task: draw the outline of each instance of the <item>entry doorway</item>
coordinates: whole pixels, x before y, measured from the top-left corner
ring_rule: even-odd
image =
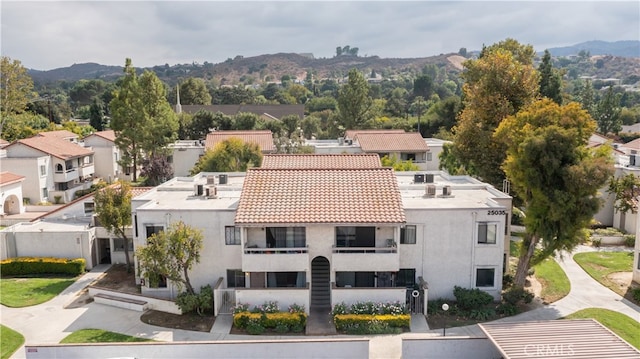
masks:
[[[111,260],[110,239],[108,238],[98,238],[97,240],[98,248],[97,252],[100,264],[111,264]]]

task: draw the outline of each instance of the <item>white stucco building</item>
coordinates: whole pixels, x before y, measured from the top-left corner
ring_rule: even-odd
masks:
[[[0,205],[2,206],[0,209],[0,216],[24,213],[23,197],[22,192],[22,183],[26,177],[9,172],[0,172]]]
[[[66,138],[61,138],[57,134],[64,131],[54,131],[54,135],[43,133],[30,138],[18,140],[4,147],[6,157],[2,158],[2,170],[11,172],[25,177],[22,188],[24,198],[32,204],[44,202],[53,202],[66,203],[71,201],[76,190],[90,186],[94,171],[94,153],[91,149],[83,147]]]
[[[113,182],[116,178],[123,179],[130,179],[131,176],[126,176],[124,172],[119,165],[118,162],[121,158],[120,150],[117,147],[115,143],[116,136],[114,130],[108,130],[104,131],[99,131],[85,137],[83,140],[85,146],[90,148],[94,151],[95,165],[95,177],[100,178],[108,182]]]
[[[391,168],[381,168],[378,154],[353,155],[265,155],[261,168],[250,169],[247,173],[204,173],[191,177],[175,178],[132,200],[135,246],[145,245],[148,237],[179,220],[203,231],[204,241],[201,263],[196,265],[189,276],[195,288],[211,283],[215,290],[217,310],[236,302],[261,304],[266,300],[278,300],[282,308],[292,303],[303,304],[308,308],[328,308],[336,303],[362,301],[406,301],[416,289],[421,300],[453,297],[453,287],[480,288],[499,299],[505,261],[508,255],[508,238],[511,197],[488,185],[466,176],[450,176],[442,172],[417,172],[395,173]],[[171,283],[150,289],[146,280],[142,292],[171,298],[177,294]]]

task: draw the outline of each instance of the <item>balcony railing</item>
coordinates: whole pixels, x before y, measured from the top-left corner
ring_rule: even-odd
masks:
[[[93,163],[89,163],[87,164],[82,165],[84,166],[79,167],[79,176],[81,177],[85,177],[93,175],[95,171],[94,165]]]
[[[79,175],[78,174],[77,168],[69,168],[71,169],[67,169],[64,171],[58,171],[54,172],[54,182],[68,182],[72,180],[77,179]]]
[[[288,247],[266,248],[255,248],[245,247],[242,256],[242,270],[246,272],[257,271],[263,272],[266,271],[309,271],[309,262],[308,247],[304,247]]]
[[[396,246],[378,247],[338,247],[334,246],[332,256],[332,268],[336,271],[398,271],[400,267],[400,259],[398,250]]]

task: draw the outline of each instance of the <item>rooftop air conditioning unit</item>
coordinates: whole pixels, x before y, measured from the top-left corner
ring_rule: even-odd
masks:
[[[205,196],[208,198],[217,198],[217,188],[214,184],[213,186],[207,186],[205,189]]]
[[[425,175],[423,174],[414,174],[414,183],[424,183],[425,179]]]
[[[442,190],[442,196],[445,197],[451,196],[452,192],[451,187],[447,185],[448,186],[444,186]]]
[[[228,175],[226,174],[220,174],[219,177],[219,184],[227,184],[228,182]]]
[[[428,197],[435,197],[436,193],[436,186],[432,184],[429,184],[425,186],[425,196]]]
[[[215,177],[216,176],[210,175],[206,177],[207,183],[207,185],[210,185],[215,184]]]
[[[194,185],[194,195],[197,196],[201,196],[203,195],[204,187],[202,184],[198,184]]]
[[[425,182],[428,183],[434,183],[434,175],[432,174],[425,174]]]

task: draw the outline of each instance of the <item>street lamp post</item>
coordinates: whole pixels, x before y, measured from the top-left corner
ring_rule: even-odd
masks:
[[[445,311],[445,315],[449,308],[449,305],[446,303],[445,302],[442,306],[442,310]],[[443,336],[446,336],[446,317],[445,317],[443,325]]]

